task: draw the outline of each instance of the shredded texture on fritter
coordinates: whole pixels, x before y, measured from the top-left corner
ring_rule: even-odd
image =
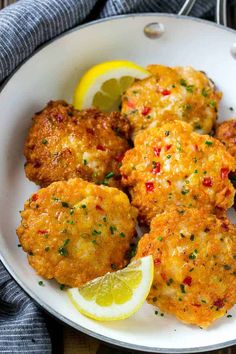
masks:
[[[147,255],[153,255],[154,261],[154,281],[148,297],[148,302],[171,314],[175,315],[181,321],[203,327],[207,327],[216,319],[223,316],[236,302],[236,228],[225,218],[219,219],[204,209],[170,207],[162,214],[158,215],[152,220],[150,233],[143,236],[138,245],[138,249],[135,258],[140,258]]]
[[[52,101],[40,112],[36,113],[33,119],[33,124],[29,131],[28,136],[25,143],[24,152],[26,159],[25,171],[28,178],[41,186],[46,186],[55,181],[66,180],[70,178],[79,177],[99,184],[102,183],[112,186],[120,187],[120,181],[119,166],[125,152],[129,147],[128,141],[130,130],[129,121],[117,112],[108,114],[102,113],[94,109],[79,111],[72,106],[63,101]]]
[[[132,198],[132,204],[138,208],[140,216],[140,220],[148,224],[155,215],[164,211],[166,207],[171,204],[182,206],[199,207],[205,205],[212,209],[216,208],[224,210],[233,205],[235,191],[228,177],[229,172],[235,170],[236,166],[235,159],[228,153],[223,145],[217,140],[207,135],[200,135],[192,131],[191,126],[187,123],[179,121],[174,121],[165,124],[158,128],[154,128],[138,134],[134,142],[135,147],[131,150],[127,151],[123,160],[121,170],[123,184],[128,187]]]
[[[211,80],[202,72],[189,67],[170,67],[159,65],[151,65],[146,68],[152,75],[145,79],[135,81],[123,96],[122,103],[122,113],[126,114],[131,124],[134,136],[140,131],[147,128],[151,128],[176,119],[189,122],[196,131],[203,133],[210,133],[216,120],[219,103],[222,95],[215,87]]]
[[[24,251],[28,253],[28,261],[38,274],[47,279],[55,278],[60,283],[75,287],[80,286],[88,281],[104,274],[124,267],[127,263],[127,252],[129,251],[131,239],[135,236],[135,224],[137,212],[130,204],[127,196],[117,189],[104,186],[99,186],[76,178],[68,181],[56,182],[47,187],[36,192],[25,204],[24,209],[21,213],[22,220],[17,232],[19,239]]]

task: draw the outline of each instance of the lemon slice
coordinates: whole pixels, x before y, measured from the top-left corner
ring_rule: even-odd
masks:
[[[97,65],[88,70],[80,80],[75,90],[73,106],[78,109],[84,109],[94,107],[106,112],[118,110],[121,102],[121,97],[123,93],[133,82],[135,78],[143,79],[151,74],[143,68],[132,62],[123,60],[124,61],[114,61],[104,62]]]
[[[112,273],[107,273],[105,276],[97,278],[89,282],[80,288],[73,288],[68,290],[68,294],[72,302],[78,311],[91,318],[101,321],[107,321],[124,319],[129,317],[137,311],[144,302],[150,290],[153,279],[153,260],[152,256],[147,256],[133,262],[125,268]]]

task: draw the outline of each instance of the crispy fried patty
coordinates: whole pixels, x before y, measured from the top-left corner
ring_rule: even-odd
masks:
[[[75,287],[80,286],[90,280],[111,271],[124,267],[127,263],[126,256],[131,240],[135,234],[135,221],[137,212],[130,204],[127,196],[117,189],[104,186],[99,186],[76,178],[68,181],[56,182],[47,187],[36,192],[25,204],[24,209],[21,213],[22,220],[17,232],[19,239],[24,251],[28,253],[28,261],[38,274],[47,279],[55,278],[60,283]]]
[[[236,302],[236,228],[226,219],[220,219],[203,209],[182,208],[181,214],[178,207],[173,207],[152,219],[150,234],[146,234],[139,242],[136,259],[147,255],[153,255],[154,261],[154,281],[148,297],[148,302],[158,307],[163,311],[173,314],[181,321],[207,328],[212,322],[226,313]]]
[[[64,101],[51,101],[44,109],[33,117],[33,124],[29,131],[28,136],[25,143],[24,152],[26,159],[25,171],[28,178],[41,186],[46,186],[53,182],[61,180],[67,180],[70,178],[79,177],[99,184],[102,183],[112,186],[120,186],[119,166],[125,152],[129,147],[127,140],[129,136],[129,122],[117,112],[115,113],[105,114],[93,109],[78,111]]]
[[[215,138],[219,139],[225,146],[229,153],[235,158],[236,158],[236,119],[232,119],[232,120],[225,121],[217,126],[215,134]]]
[[[136,81],[127,91],[123,96],[122,103],[122,113],[126,114],[131,124],[134,136],[141,130],[151,127],[159,126],[164,123],[169,121],[178,119],[190,123],[194,129],[205,134],[210,132],[216,119],[219,104],[222,94],[216,90],[214,85],[203,72],[198,71],[190,67],[170,67],[159,65],[150,65],[147,69],[152,75],[145,79]]]
[[[134,148],[126,152],[125,156],[122,162],[121,172],[124,185],[129,187],[133,205],[139,209],[140,219],[149,224],[151,220],[157,213],[163,212],[167,205],[173,204],[181,206],[190,206],[200,207],[207,204],[212,210],[216,207],[223,209],[227,209],[233,204],[234,194],[234,189],[228,178],[228,173],[236,168],[235,160],[226,150],[224,146],[217,140],[207,135],[200,135],[192,131],[191,126],[187,123],[179,121],[174,121],[150,130],[146,130],[136,136]]]

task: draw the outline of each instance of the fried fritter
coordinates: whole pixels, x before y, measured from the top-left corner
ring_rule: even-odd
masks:
[[[151,65],[146,68],[152,75],[145,79],[135,81],[123,96],[122,103],[122,113],[126,114],[132,126],[134,136],[141,130],[158,126],[169,121],[178,119],[190,123],[195,130],[202,133],[208,133],[211,131],[216,119],[219,104],[222,94],[216,90],[214,84],[208,78],[205,73],[196,70],[190,67],[170,67],[159,65]]]
[[[228,177],[228,173],[236,169],[236,163],[234,158],[228,153],[223,145],[217,140],[207,135],[200,135],[192,131],[191,126],[187,123],[179,121],[174,121],[165,124],[158,128],[143,131],[136,136],[134,148],[126,152],[125,156],[122,162],[121,172],[124,185],[129,187],[132,199],[132,204],[139,209],[140,216],[140,220],[148,224],[155,215],[164,211],[167,205],[174,204],[174,205],[199,207],[204,205],[208,205],[213,209],[217,207],[224,210],[230,207],[233,203],[235,191]]]
[[[56,182],[47,187],[36,192],[25,204],[24,209],[21,213],[22,221],[17,230],[17,234],[24,251],[28,253],[28,261],[38,274],[47,279],[55,278],[60,283],[74,287],[78,287],[90,280],[113,270],[122,268],[127,264],[126,255],[129,249],[131,240],[135,234],[135,222],[137,211],[130,204],[127,196],[117,189],[104,186],[99,186],[76,178],[68,181]]]
[[[125,152],[129,147],[127,140],[129,136],[129,122],[117,112],[108,114],[102,113],[97,110],[91,109],[82,111],[78,111],[70,105],[63,101],[50,101],[44,110],[35,114],[33,119],[33,123],[25,143],[24,152],[27,161],[25,167],[26,176],[32,181],[41,186],[46,186],[55,181],[66,180],[70,178],[79,177],[99,184],[102,183],[112,186],[120,187],[119,165]]]
[[[226,218],[222,220],[202,209],[182,208],[182,214],[177,207],[173,207],[153,219],[151,225],[151,231],[139,241],[136,259],[151,254],[154,259],[154,280],[147,301],[164,311],[173,314],[181,321],[207,328],[215,320],[223,316],[236,302],[236,228]]]
[[[236,119],[232,119],[232,120],[225,121],[217,126],[215,134],[215,138],[219,139],[225,146],[229,153],[235,158],[236,158]]]

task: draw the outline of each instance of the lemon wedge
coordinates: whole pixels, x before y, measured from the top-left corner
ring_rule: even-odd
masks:
[[[139,309],[146,299],[153,281],[153,260],[152,256],[147,256],[134,261],[124,269],[111,273],[107,273],[105,276],[94,279],[83,286],[79,288],[73,288],[68,290],[68,294],[72,302],[78,311],[87,316],[93,319],[101,321],[121,320],[129,317]]]
[[[75,90],[73,103],[76,109],[84,109],[94,107],[106,112],[118,110],[121,103],[121,97],[128,87],[134,82],[135,78],[142,79],[151,75],[150,73],[143,68],[132,62],[124,60],[119,61],[110,61],[101,63],[89,69],[80,80]]]

